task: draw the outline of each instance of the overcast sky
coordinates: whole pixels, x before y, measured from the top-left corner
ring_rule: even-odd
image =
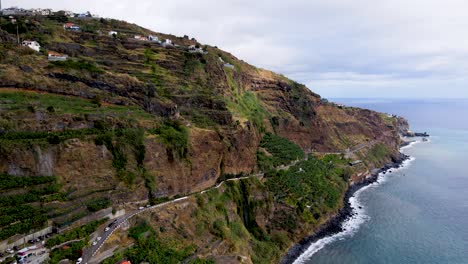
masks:
[[[2,0],[3,7],[16,6],[27,8],[35,7],[72,10],[76,12],[88,10],[101,16],[127,20],[159,32],[170,33],[181,36],[187,34],[205,44],[215,45],[256,66],[276,71],[307,85],[311,89],[325,97],[425,97],[468,98],[468,1],[464,0],[289,0],[199,0],[195,1],[169,0],[79,0],[72,1],[56,0]]]

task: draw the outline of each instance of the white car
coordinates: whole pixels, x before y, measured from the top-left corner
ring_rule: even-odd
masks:
[[[100,241],[102,238],[101,237],[97,237],[97,241]]]
[[[76,262],[76,264],[81,264],[82,260],[82,258],[79,258]]]
[[[94,247],[97,243],[97,241],[94,241],[92,244]]]
[[[7,249],[6,252],[9,254],[11,254],[15,252],[11,249]]]
[[[143,210],[145,208],[143,207],[139,207],[139,210]]]
[[[104,231],[106,232],[110,230],[109,226],[108,228],[107,226]]]

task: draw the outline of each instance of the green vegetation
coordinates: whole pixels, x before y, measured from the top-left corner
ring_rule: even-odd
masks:
[[[65,69],[81,70],[86,71],[92,73],[96,73],[101,74],[105,71],[99,68],[94,64],[88,62],[82,61],[67,60],[65,61],[59,61],[51,62],[50,66],[55,67],[57,67]]]
[[[267,189],[258,179],[250,178],[235,182],[233,181],[225,183],[225,191],[221,192],[215,189],[205,192],[205,194],[196,196],[198,208],[192,215],[197,224],[195,234],[201,236],[209,232],[214,236],[223,240],[234,249],[243,248],[247,243],[252,246],[252,250],[250,254],[254,263],[273,263],[281,258],[281,253],[290,242],[289,238],[275,234],[271,234],[259,227],[256,221],[256,214],[267,214],[271,212],[269,207],[272,201],[268,196],[262,197],[262,194],[266,194]],[[233,219],[226,207],[233,203],[237,206],[238,219]]]
[[[49,256],[50,258],[49,263],[51,264],[55,264],[60,262],[60,260],[66,259],[75,260],[81,257],[82,249],[86,246],[86,242],[84,241],[78,241],[80,242],[76,242],[72,243],[66,247],[58,248],[51,251]]]
[[[188,129],[179,122],[170,120],[168,120],[162,124],[156,129],[152,132],[157,135],[161,141],[166,147],[169,152],[174,156],[180,159],[186,158],[188,153],[188,135],[189,137]],[[173,158],[175,157],[168,157]]]
[[[0,103],[5,110],[12,113],[16,113],[20,114],[25,111],[29,111],[27,107],[32,107],[36,109],[46,110],[48,107],[53,106],[55,115],[70,114],[78,115],[84,119],[86,119],[86,115],[94,114],[95,115],[110,115],[115,116],[120,119],[127,119],[131,118],[139,120],[145,120],[154,119],[154,117],[137,106],[104,105],[100,108],[95,102],[96,99],[90,100],[77,97],[60,95],[48,93],[39,93],[27,91],[22,91],[0,90]]]
[[[267,155],[264,151],[257,151],[257,158],[258,164],[261,170],[265,171],[279,166],[288,164],[295,160],[299,160],[304,158],[304,153],[301,148],[292,142],[285,138],[280,137],[273,134],[267,133],[262,139],[259,146],[263,148],[271,155]]]
[[[18,203],[8,207],[0,207],[0,240],[6,239],[16,234],[23,234],[29,232],[30,230],[42,228],[47,223],[47,218],[43,211],[37,209],[29,205]]]
[[[56,178],[53,176],[13,176],[5,174],[0,174],[0,190],[5,190],[17,188],[23,188],[28,186],[32,186],[49,183],[55,182]]]
[[[379,144],[376,144],[372,147],[364,158],[366,160],[378,165],[381,165],[385,163],[387,158],[391,153],[387,146],[381,143],[377,143]]]
[[[272,192],[276,201],[285,203],[296,208],[302,215],[305,220],[314,222],[325,212],[337,209],[340,205],[341,199],[347,187],[347,183],[342,177],[344,162],[337,164],[333,163],[329,157],[323,160],[317,158],[310,154],[308,160],[300,162],[287,170],[273,171],[269,171],[266,175],[268,179],[266,183],[270,192]],[[285,221],[286,229],[290,228]],[[314,215],[315,220],[309,216]]]
[[[100,219],[102,220],[94,221],[92,222],[80,227],[71,230],[61,234],[55,236],[47,240],[46,245],[46,247],[51,248],[54,246],[59,245],[68,241],[70,241],[80,239],[84,239],[89,237],[89,235],[96,231],[97,228],[101,225],[107,221],[107,219]]]
[[[108,207],[111,205],[111,201],[107,198],[99,198],[101,199],[90,201],[87,205],[87,209],[91,212],[96,212],[100,210]]]
[[[23,234],[44,227],[47,222],[46,210],[34,204],[37,203],[44,203],[54,201],[64,201],[66,198],[64,194],[60,192],[60,186],[57,182],[55,176],[36,176],[27,177],[11,176],[2,174],[0,177],[0,183],[3,190],[18,188],[26,188],[26,192],[21,192],[14,194],[8,194],[0,196],[0,241],[16,234]],[[35,185],[45,185],[40,188]]]
[[[35,188],[23,194],[0,196],[0,206],[14,206],[19,204],[23,204],[36,202],[40,201],[44,196],[53,194],[58,193],[60,189],[60,184],[54,183],[46,186],[42,188]]]
[[[116,169],[118,177],[123,181],[130,185],[134,183],[136,177],[135,172],[130,170],[127,168],[128,158],[126,154],[126,150],[133,152],[138,167],[142,170],[143,161],[145,156],[144,135],[144,130],[139,128],[125,128],[127,129],[110,130],[96,137],[95,142],[98,145],[105,145],[112,154],[113,156],[112,166]]]
[[[113,264],[123,259],[127,259],[134,263],[140,263],[144,262],[153,263],[180,263],[194,253],[194,247],[186,247],[178,250],[175,246],[160,240],[154,230],[144,224],[142,225],[144,226],[131,229],[130,235],[136,239],[135,245],[121,253],[114,254],[114,256],[103,261],[104,264]],[[146,236],[142,236],[142,231],[149,234]]]
[[[134,226],[133,226],[129,229],[128,234],[129,232],[128,236],[136,240],[137,240],[141,237],[146,233],[153,230],[152,229],[151,226],[149,226],[147,222],[144,222],[138,225]]]
[[[235,114],[233,115],[238,115],[241,119],[244,118],[250,121],[254,125],[261,131],[264,131],[264,120],[268,120],[270,114],[265,109],[260,101],[253,92],[246,91],[240,94],[236,93],[233,101],[227,98],[226,97],[227,102],[226,103],[229,110]]]

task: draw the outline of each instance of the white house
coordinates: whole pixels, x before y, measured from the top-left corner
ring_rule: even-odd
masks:
[[[192,46],[189,46],[188,51],[191,53],[201,53],[203,54],[204,52],[202,48],[198,46],[194,45],[190,45]]]
[[[147,38],[140,35],[136,35],[135,34],[134,39],[142,41],[148,41],[148,39]]]
[[[108,34],[110,36],[117,36],[118,34],[118,32],[114,31],[109,31]]]
[[[148,41],[149,40],[153,42],[159,42],[159,38],[157,36],[149,35],[148,37]]]
[[[234,69],[235,67],[235,66],[229,63],[225,63],[224,66],[225,67],[230,69]]]
[[[41,47],[39,43],[35,41],[26,40],[22,42],[22,46],[29,47],[31,49],[36,50],[34,51],[38,52],[40,51],[40,47]]]
[[[169,46],[173,46],[173,44],[171,40],[169,39],[167,39],[163,41],[162,44],[164,47]]]
[[[66,61],[68,59],[68,55],[61,54],[53,51],[49,51],[48,54],[48,60],[51,61]]]
[[[40,15],[45,16],[51,15],[52,14],[52,10],[50,9],[43,9],[40,11]]]

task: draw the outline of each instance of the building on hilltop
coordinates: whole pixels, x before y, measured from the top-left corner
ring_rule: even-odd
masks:
[[[47,9],[35,8],[37,9],[33,9],[29,10],[32,14],[33,15],[48,16],[53,14],[52,10],[51,9]]]
[[[162,43],[163,46],[165,47],[169,46],[173,46],[172,40],[168,39],[165,39]]]
[[[28,40],[24,40],[22,43],[22,46],[29,47],[31,49],[36,50],[34,51],[39,52],[41,47],[39,43],[35,41]]]
[[[158,37],[153,35],[149,35],[148,38],[149,41],[154,42],[160,42]]]
[[[11,8],[3,9],[2,11],[3,15],[7,16],[12,15],[22,15],[26,13],[26,10],[16,7],[9,7]]]
[[[202,48],[200,46],[196,45],[191,45],[190,47],[189,45],[188,51],[191,53],[199,53],[203,54],[204,52]]]

